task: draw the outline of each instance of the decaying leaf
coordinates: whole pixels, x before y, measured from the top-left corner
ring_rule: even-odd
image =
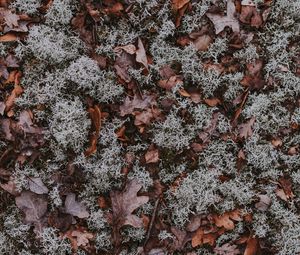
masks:
[[[148,148],[150,149],[146,152],[145,157],[146,163],[157,163],[159,160],[159,153],[158,149],[154,148]]]
[[[16,197],[16,204],[19,209],[25,214],[25,223],[34,225],[37,232],[40,232],[43,227],[45,224],[45,219],[44,217],[47,211],[47,200],[44,195],[39,195],[34,193],[30,191],[23,191],[20,196]]]
[[[254,237],[250,237],[247,241],[247,245],[245,251],[244,250],[244,255],[257,255],[260,248],[259,242],[258,238]]]
[[[147,70],[148,68],[148,62],[146,52],[143,44],[140,38],[138,38],[138,48],[136,52],[136,60],[137,62],[142,64]]]
[[[237,246],[233,244],[234,245],[228,244],[230,243],[227,243],[223,244],[223,245],[219,247],[215,247],[214,250],[215,254],[218,255],[236,255],[241,254]]]
[[[206,51],[209,47],[213,40],[212,39],[209,35],[204,34],[204,35],[199,36],[198,38],[193,41],[193,44],[196,49],[200,51]]]
[[[271,203],[271,200],[269,196],[261,194],[262,195],[258,195],[259,199],[259,200],[255,205],[255,207],[259,210],[265,212],[263,211],[267,211]]]
[[[127,184],[124,190],[120,192],[121,191],[112,191],[110,194],[112,206],[113,213],[112,217],[113,231],[113,243],[118,247],[121,241],[120,233],[120,229],[125,225],[130,225],[134,227],[142,227],[143,223],[142,219],[132,213],[137,209],[137,208],[144,204],[148,202],[149,198],[148,196],[138,196],[137,194],[139,190],[140,190],[142,186],[136,179],[131,179]]]
[[[138,95],[134,95],[134,97],[132,100],[128,97],[126,97],[124,104],[120,106],[120,112],[121,116],[124,116],[128,114],[132,114],[134,111],[135,110],[139,109],[143,110],[153,105],[156,105],[155,97],[153,95],[149,94],[144,94],[141,99]]]
[[[216,34],[218,34],[226,28],[224,27],[229,27],[231,28],[233,32],[239,32],[240,30],[239,21],[235,18],[235,14],[236,10],[235,9],[235,5],[233,0],[228,0],[227,3],[227,15],[225,16],[218,14],[206,13],[207,17],[211,20],[214,25],[216,32]]]
[[[230,230],[234,229],[235,225],[234,226],[234,221],[241,221],[242,219],[240,216],[240,211],[237,209],[232,211],[228,212],[223,213],[225,214],[219,215],[213,215],[213,218],[215,222],[216,226],[220,227],[224,227],[226,230]]]
[[[245,123],[240,125],[239,126],[239,137],[242,138],[247,139],[247,138],[252,136],[253,133],[252,128],[253,125],[255,121],[255,117],[253,117]]]
[[[92,125],[93,131],[90,137],[90,144],[86,151],[85,152],[85,156],[89,156],[96,152],[97,148],[97,141],[99,136],[101,125],[101,111],[99,106],[98,105],[94,105],[94,106],[89,108],[88,111],[90,115],[90,117],[92,121]]]
[[[167,79],[160,80],[158,81],[158,85],[162,88],[166,89],[167,90],[171,90],[177,85],[183,85],[183,83],[182,78],[178,75],[174,75]]]
[[[50,191],[48,189],[42,181],[41,178],[37,177],[28,177],[28,182],[30,191],[31,191],[37,194],[46,194]]]
[[[65,205],[65,212],[70,214],[79,218],[87,218],[89,215],[89,213],[86,208],[83,204],[75,200],[75,196],[76,197],[74,193],[70,193],[66,196]]]
[[[191,1],[189,0],[172,0],[172,5],[174,9],[174,10],[178,10],[184,7],[184,5],[185,5]]]

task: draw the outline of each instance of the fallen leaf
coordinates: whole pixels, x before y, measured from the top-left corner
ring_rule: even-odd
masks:
[[[90,144],[86,151],[85,152],[85,156],[87,156],[87,157],[91,155],[97,151],[97,141],[99,136],[101,125],[101,111],[99,106],[98,105],[94,105],[94,106],[89,108],[88,111],[90,115],[90,117],[92,121],[92,127],[93,131],[90,137]]]
[[[128,181],[124,190],[120,192],[121,191],[111,191],[110,195],[111,199],[112,209],[113,213],[112,217],[113,231],[113,237],[112,237],[114,245],[117,247],[121,244],[121,240],[120,229],[125,225],[130,225],[134,227],[143,227],[143,220],[137,216],[133,214],[136,209],[142,205],[148,202],[149,198],[148,196],[138,196],[137,194],[139,190],[140,190],[142,186],[136,179],[131,179],[133,180]]]
[[[132,55],[136,53],[137,50],[135,46],[136,45],[130,44],[123,46],[118,46],[114,48],[114,52],[118,54],[121,54],[122,52],[123,51],[127,52],[127,53]]]
[[[22,94],[23,90],[21,86],[17,85],[16,84],[13,90],[7,99],[5,103],[6,106],[5,111],[7,112],[13,107],[15,100],[18,96]]]
[[[171,227],[171,231],[176,238],[173,241],[171,248],[173,251],[178,250],[180,250],[179,251],[183,249],[185,245],[190,239],[189,239],[186,231],[184,230],[179,229],[175,227]],[[172,253],[173,255],[173,252]]]
[[[212,98],[210,99],[204,99],[204,102],[211,107],[217,106],[217,105],[221,103],[221,101],[217,98]]]
[[[290,178],[282,177],[279,178],[279,183],[283,190],[288,200],[289,199],[293,199],[295,195],[293,194],[292,187],[292,182]]]
[[[269,196],[261,194],[262,195],[258,195],[259,199],[259,202],[256,203],[255,206],[257,209],[264,212],[267,211],[271,203],[271,200]]]
[[[177,85],[183,85],[183,80],[182,82],[181,76],[177,75],[174,75],[167,79],[160,80],[159,79],[158,84],[160,87],[170,91],[171,90]]]
[[[65,205],[65,212],[79,218],[86,218],[90,215],[89,214],[85,206],[81,203],[76,201],[75,198],[76,197],[74,193],[70,193],[66,196]]]
[[[114,64],[114,67],[118,76],[123,80],[128,83],[130,82],[132,78],[131,77],[128,72],[128,69],[134,67],[135,65],[135,60],[134,56],[124,51],[122,51],[120,55],[118,55]]]
[[[3,35],[0,35],[0,42],[10,42],[18,40],[20,38],[14,33],[7,33]]]
[[[250,24],[252,26],[257,28],[261,27],[263,23],[263,19],[261,15],[258,11],[256,7],[257,6],[244,5],[243,4],[241,8],[240,21],[246,24]]]
[[[17,207],[25,214],[25,223],[34,225],[37,232],[40,232],[45,224],[45,215],[47,211],[47,204],[48,204],[47,200],[44,195],[39,195],[34,193],[30,191],[22,191],[20,196],[19,196],[15,198]]]
[[[42,181],[41,178],[37,177],[28,177],[28,182],[30,191],[31,191],[37,194],[46,194],[50,191],[48,189]]]
[[[190,2],[190,0],[172,0],[172,5],[174,9],[174,10],[178,10],[184,7],[186,4]]]
[[[142,110],[154,105],[156,105],[155,97],[153,95],[149,94],[144,94],[141,99],[138,95],[134,95],[134,97],[132,100],[128,97],[126,97],[124,104],[120,106],[120,115],[123,116],[127,115],[128,114],[132,114],[135,110],[140,109]]]
[[[252,136],[253,133],[252,128],[253,125],[255,121],[255,117],[253,117],[245,123],[240,125],[239,126],[239,137],[242,138],[247,139],[247,138]]]
[[[239,32],[240,30],[239,22],[238,21],[235,17],[235,5],[233,0],[228,0],[227,3],[227,15],[225,16],[218,14],[206,13],[207,17],[211,20],[214,25],[216,32],[216,34],[218,34],[226,28],[224,27],[229,27],[231,28],[233,32]]]
[[[254,237],[250,237],[247,241],[247,245],[245,251],[244,250],[244,255],[257,255],[260,247],[259,246],[259,242],[258,238]]]
[[[77,239],[77,245],[78,247],[85,246],[89,244],[89,240],[92,240],[94,236],[92,233],[88,232],[83,232],[75,230],[76,231],[72,231],[71,235]]]
[[[11,28],[18,27],[18,21],[20,20],[19,16],[11,12],[11,10],[7,10],[2,8],[0,10],[0,20],[2,20],[4,19],[5,24],[9,27]]]
[[[4,183],[0,183],[0,187],[4,190],[13,195],[16,196],[20,195],[20,193],[21,192],[17,191],[17,188],[13,178],[11,176],[8,181],[9,182]]]
[[[216,255],[236,255],[240,254],[240,252],[237,246],[238,245],[232,245],[228,243],[226,243],[221,246],[217,247],[215,247],[213,251],[214,251]]]
[[[196,49],[200,51],[206,51],[209,47],[212,42],[212,38],[208,35],[205,34],[198,37],[198,38],[193,41],[193,44]]]
[[[138,48],[136,52],[136,60],[139,64],[140,62],[148,71],[148,62],[146,52],[142,42],[140,38],[138,38]]]
[[[159,160],[159,153],[158,149],[154,148],[149,149],[146,153],[145,156],[146,163],[157,163]]]
[[[195,247],[200,246],[204,244],[210,244],[208,245],[213,246],[215,243],[216,237],[217,239],[217,234],[213,233],[205,233],[205,231],[201,228],[199,228],[195,233],[192,238],[192,247]]]

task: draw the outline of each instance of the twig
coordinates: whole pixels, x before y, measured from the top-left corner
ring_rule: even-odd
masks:
[[[152,216],[148,229],[146,237],[144,243],[144,245],[145,247],[150,237],[151,231],[153,227],[157,212],[160,200],[160,198],[156,198],[158,199],[156,200]]]

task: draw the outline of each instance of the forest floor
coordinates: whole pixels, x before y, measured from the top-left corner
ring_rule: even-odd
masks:
[[[50,255],[83,254],[160,255],[166,254],[191,255],[247,255],[266,254],[300,255],[300,129],[300,0],[37,0],[0,0],[0,139],[0,255]]]

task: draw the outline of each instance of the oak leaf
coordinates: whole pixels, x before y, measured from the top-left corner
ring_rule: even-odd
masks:
[[[252,128],[253,125],[255,121],[255,117],[253,117],[245,123],[240,125],[239,126],[239,136],[240,138],[244,138],[246,139],[251,136],[252,136],[253,133]]]
[[[37,194],[46,194],[50,191],[48,189],[42,181],[41,178],[37,177],[28,177],[28,182],[30,191],[31,191]]]
[[[89,215],[89,213],[86,208],[83,204],[75,200],[75,194],[73,193],[69,193],[66,198],[65,203],[65,212],[74,216],[76,216],[79,218],[87,218]]]
[[[34,225],[36,231],[40,232],[45,224],[45,215],[47,211],[47,200],[44,195],[39,195],[34,193],[30,191],[23,191],[20,196],[19,196],[15,198],[17,207],[25,214],[25,223]]]
[[[214,250],[215,254],[218,255],[236,255],[240,254],[240,252],[236,245],[232,244],[234,245],[228,244],[230,243],[227,243],[223,244],[223,245],[219,247],[215,247]]]
[[[233,0],[228,0],[227,3],[227,15],[225,16],[218,14],[206,13],[207,17],[211,20],[214,25],[216,32],[216,34],[218,34],[226,28],[224,27],[231,27],[232,31],[235,32],[239,32],[240,30],[239,22],[235,17],[235,5]]]
[[[142,205],[148,202],[149,198],[148,196],[138,196],[137,194],[139,190],[140,190],[142,186],[136,179],[131,179],[126,185],[125,189],[122,191],[113,191],[110,193],[113,215],[112,213],[113,235],[113,242],[117,248],[121,244],[121,240],[120,229],[125,225],[130,225],[134,227],[143,227],[143,220],[137,216],[133,214],[136,209]]]

